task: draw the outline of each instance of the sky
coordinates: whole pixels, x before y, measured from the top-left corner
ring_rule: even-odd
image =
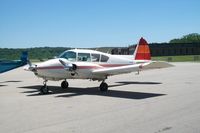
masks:
[[[0,0],[0,48],[19,48],[42,47],[46,46],[53,47],[71,47],[78,48],[101,47],[107,46],[108,47],[125,47],[132,44],[135,44],[139,41],[140,37],[144,37],[149,43],[158,42],[167,42],[175,38],[179,38],[190,33],[200,33],[200,0]]]

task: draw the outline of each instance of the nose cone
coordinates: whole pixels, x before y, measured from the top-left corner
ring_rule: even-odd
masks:
[[[59,59],[53,59],[40,63],[38,63],[36,68],[37,72],[37,76],[41,77],[45,79],[52,80],[58,80],[62,79],[61,76],[65,75],[64,71],[65,72],[63,65],[59,62]]]
[[[37,71],[36,68],[38,66],[34,65],[29,65],[29,64],[23,67],[23,69],[27,71],[37,72],[35,71]]]

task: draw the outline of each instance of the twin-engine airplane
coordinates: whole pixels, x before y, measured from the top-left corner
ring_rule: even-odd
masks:
[[[113,55],[93,50],[74,49],[63,52],[58,58],[49,60],[44,62],[33,65],[30,62],[28,67],[27,65],[24,69],[34,72],[35,75],[44,79],[43,85],[39,91],[43,94],[47,94],[49,90],[47,84],[46,84],[48,80],[55,80],[53,81],[63,80],[61,84],[61,88],[68,88],[68,84],[67,79],[86,79],[102,81],[99,87],[101,91],[108,91],[108,86],[105,81],[107,78],[109,76],[126,73],[134,72],[138,72],[142,70],[152,69],[159,68],[164,68],[172,66],[172,65],[166,62],[151,61],[150,49],[146,41],[142,38],[141,38],[135,50],[134,54],[129,56]]]

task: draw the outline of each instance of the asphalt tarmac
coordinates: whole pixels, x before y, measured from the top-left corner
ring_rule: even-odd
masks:
[[[48,85],[51,92],[47,95],[40,95],[38,91],[42,84],[42,79],[35,77],[33,73],[25,71],[21,68],[16,69],[0,75],[0,133],[163,133],[200,133],[200,63],[172,63],[176,66],[174,67],[163,69],[146,71],[142,72],[138,75],[134,73],[119,75],[108,78],[106,81],[109,85],[109,91],[101,93],[98,89],[100,82],[85,80],[68,80],[70,89],[60,89],[60,82],[49,81]]]

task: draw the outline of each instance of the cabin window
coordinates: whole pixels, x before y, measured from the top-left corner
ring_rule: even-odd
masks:
[[[68,51],[63,53],[58,57],[60,58],[64,58],[70,61],[76,61],[76,53],[71,51]]]
[[[107,62],[109,58],[108,56],[102,55],[101,56],[101,62]]]
[[[82,61],[89,62],[91,61],[90,53],[78,53],[78,61]]]
[[[93,62],[99,62],[100,58],[100,54],[91,54],[92,63]]]

